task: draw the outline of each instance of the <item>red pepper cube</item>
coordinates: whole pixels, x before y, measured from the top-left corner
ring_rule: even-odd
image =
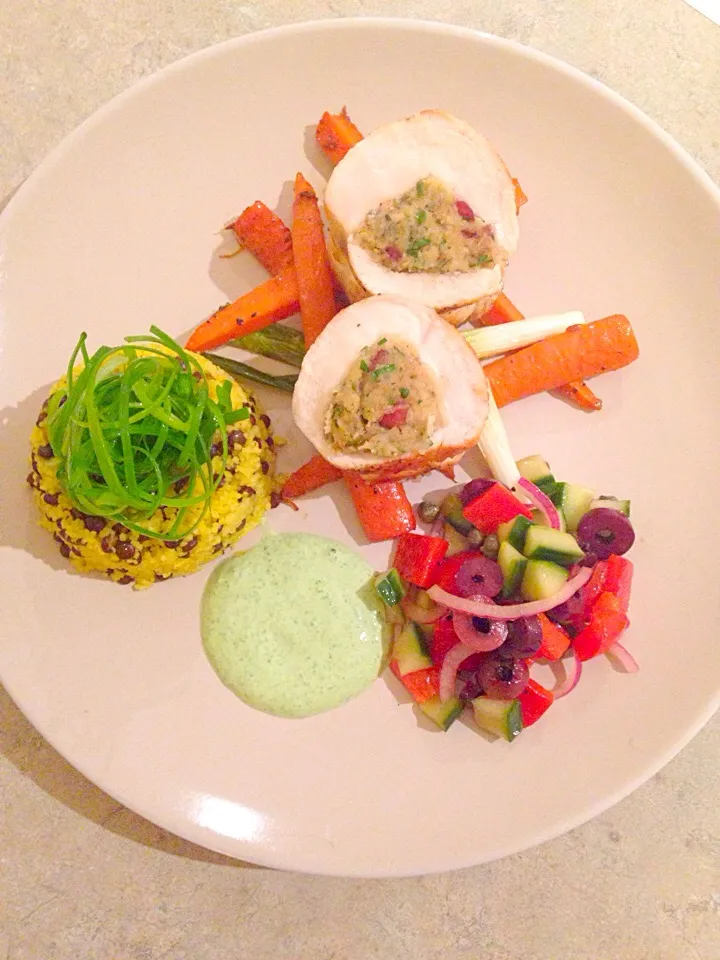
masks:
[[[466,550],[458,553],[441,561],[436,572],[435,583],[447,592],[457,596],[456,578],[460,569],[467,560],[478,557],[478,551]]]
[[[523,503],[509,490],[498,482],[494,482],[463,508],[463,516],[485,535],[495,533],[500,524],[513,519],[520,514],[532,519],[531,508]]]
[[[394,563],[395,568],[404,579],[417,586],[426,589],[434,584],[436,571],[448,548],[448,542],[440,537],[411,533],[403,533],[398,540]]]
[[[533,680],[529,680],[528,685],[518,698],[520,706],[523,729],[535,723],[549,708],[552,704],[554,699],[552,691],[548,690]]]
[[[580,659],[584,661],[606,652],[616,642],[630,623],[622,609],[621,601],[613,594],[607,591],[602,593],[594,605],[589,623],[580,632],[573,640],[573,646]]]
[[[433,667],[419,670],[401,676],[398,670],[396,661],[392,660],[390,664],[391,670],[409,692],[415,702],[422,703],[435,696],[439,696],[439,668]]]
[[[542,641],[541,646],[535,655],[536,660],[542,658],[552,661],[559,661],[570,645],[570,637],[563,629],[548,618],[545,614],[541,613],[538,617],[542,628]]]
[[[629,605],[633,572],[633,563],[623,556],[611,555],[606,562],[606,575],[603,589],[612,594],[618,599],[622,612],[627,614]]]
[[[586,622],[590,619],[594,605],[601,593],[606,589],[605,582],[607,576],[608,560],[600,560],[594,567],[591,577],[582,589],[581,593],[583,604],[583,615]]]

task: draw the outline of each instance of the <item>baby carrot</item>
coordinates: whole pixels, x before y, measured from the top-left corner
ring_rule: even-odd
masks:
[[[581,381],[572,381],[557,388],[556,393],[564,399],[574,403],[586,410],[590,411],[602,409],[602,402],[586,384]],[[481,326],[490,326],[524,319],[524,315],[520,312],[507,296],[501,293],[496,299],[490,310],[482,317],[480,322]]]
[[[236,337],[257,331],[279,320],[285,319],[299,310],[299,296],[297,278],[294,269],[290,268],[279,276],[273,277],[236,300],[221,307],[209,318],[198,326],[187,341],[186,348],[193,351],[201,352],[216,348]]]
[[[412,506],[401,483],[394,481],[385,481],[377,483],[370,483],[364,480],[356,473],[345,473],[344,479],[353,501],[359,520],[367,538],[372,542],[395,538],[415,528],[416,522]]]
[[[250,251],[271,275],[276,275],[293,266],[293,256],[291,232],[281,219],[261,201],[257,201],[244,210],[232,224],[232,228],[240,245]]]
[[[306,348],[310,346],[336,313],[332,273],[326,248],[322,220],[315,191],[302,174],[297,173],[294,190],[292,242],[303,330]]]
[[[591,323],[572,327],[565,332],[538,342],[492,362],[483,367],[499,407],[539,392],[555,389],[570,381],[579,380],[623,367],[638,358],[638,345],[629,321],[624,315],[614,315]]]
[[[326,460],[319,454],[315,454],[304,464],[292,473],[285,482],[281,491],[282,499],[293,499],[302,496],[342,477],[342,471]]]
[[[340,114],[331,114],[326,111],[321,118],[316,130],[316,141],[332,163],[336,164],[343,158],[350,148],[363,138],[362,134],[350,119],[344,107]]]

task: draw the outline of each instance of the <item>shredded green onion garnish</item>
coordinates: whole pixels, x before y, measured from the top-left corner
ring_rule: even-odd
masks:
[[[81,335],[68,363],[66,387],[50,397],[47,420],[48,438],[54,454],[59,460],[57,474],[59,483],[75,507],[85,513],[114,519],[139,534],[158,539],[179,540],[188,535],[202,519],[226,469],[228,452],[227,427],[250,416],[246,406],[233,410],[230,380],[220,384],[212,400],[207,377],[196,357],[187,352],[154,325],[150,335],[125,338],[127,343],[113,348],[102,346],[91,356],[87,353],[85,332]],[[173,522],[156,531],[144,523],[162,507],[174,512],[163,515]],[[213,443],[221,447],[222,465],[213,477]]]

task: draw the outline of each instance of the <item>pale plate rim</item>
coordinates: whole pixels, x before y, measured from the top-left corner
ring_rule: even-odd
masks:
[[[370,16],[320,19],[285,24],[234,37],[191,53],[140,79],[98,108],[63,138],[17,187],[0,214],[0,232],[41,183],[88,129],[103,122],[128,100],[156,84],[164,83],[174,74],[220,54],[227,49],[272,41],[276,37],[324,31],[351,31],[369,28],[446,35],[508,49],[520,56],[540,63],[591,89],[599,96],[612,102],[653,135],[679,160],[687,173],[707,192],[709,201],[720,207],[720,191],[709,175],[669,133],[625,97],[573,65],[520,42],[471,28],[435,20]],[[458,858],[452,862],[408,871],[391,867],[365,872],[346,867],[313,872],[319,875],[346,877],[400,877],[455,870],[485,863],[536,847],[591,820],[628,796],[653,776],[680,752],[710,720],[720,706],[720,686],[714,696],[699,709],[694,719],[662,754],[645,764],[636,776],[576,815],[536,836],[533,843],[521,842],[479,862],[476,857]],[[220,836],[217,844],[210,844],[205,833],[200,838],[188,821],[187,828],[179,835],[206,848],[242,860],[247,853],[243,842]],[[134,812],[154,822],[135,798],[129,799],[113,785],[111,790],[104,788],[101,778],[70,761],[81,774]],[[261,858],[247,861],[282,870],[304,870],[288,862],[281,849],[267,849]],[[25,710],[22,697],[6,686],[11,697],[33,724],[32,710]],[[38,730],[56,750],[54,737],[43,730],[41,725]]]

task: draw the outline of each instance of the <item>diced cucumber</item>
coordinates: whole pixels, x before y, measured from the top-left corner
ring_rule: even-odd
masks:
[[[502,737],[510,742],[522,732],[522,717],[519,699],[509,700],[502,700],[481,696],[472,701],[473,714],[477,726],[489,733]]]
[[[553,596],[562,588],[568,577],[568,570],[564,567],[550,561],[530,559],[527,564],[521,586],[521,594],[524,599],[529,601],[546,599]]]
[[[425,701],[417,704],[420,710],[441,729],[446,731],[463,711],[463,703],[456,697],[451,698],[443,703],[438,696],[435,696]]]
[[[553,501],[558,508],[562,510],[566,520],[567,528],[570,532],[575,532],[582,517],[589,509],[596,493],[591,489],[580,485],[568,483],[559,483]]]
[[[452,526],[448,521],[443,524],[443,537],[448,542],[449,546],[447,551],[444,557],[449,557],[468,549],[469,545],[467,539]]]
[[[527,531],[531,525],[531,521],[523,515],[520,514],[511,520],[499,525],[497,531],[496,530],[499,541],[506,541],[518,551],[522,551],[524,544]]]
[[[457,494],[450,494],[443,500],[440,511],[450,525],[461,534],[466,535],[473,529],[473,525],[464,517],[463,512],[462,502]]]
[[[555,479],[549,465],[543,458],[538,455],[530,455],[516,462],[516,464],[521,476],[538,486],[542,483],[554,483]]]
[[[420,670],[427,669],[433,665],[427,649],[426,639],[420,626],[413,622],[409,622],[396,638],[393,644],[392,657],[397,663],[398,671],[401,676]]]
[[[602,496],[592,501],[588,509],[602,508],[615,509],[622,513],[629,518],[630,512],[631,500],[621,500],[614,497]]]
[[[396,606],[404,596],[406,592],[404,584],[397,570],[393,567],[386,572],[377,575],[374,582],[376,591],[387,607]]]
[[[501,542],[498,555],[498,562],[503,574],[503,585],[500,594],[505,598],[511,597],[520,587],[528,560],[507,540]]]
[[[583,558],[585,554],[573,536],[569,533],[556,530],[546,526],[532,525],[527,532],[523,552],[528,559],[545,560],[565,566],[570,566]]]

